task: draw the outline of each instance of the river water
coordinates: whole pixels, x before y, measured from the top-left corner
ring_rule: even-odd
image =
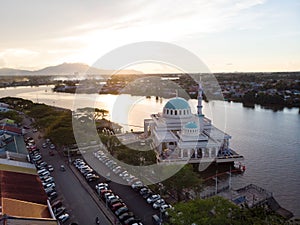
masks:
[[[275,112],[271,110],[262,108],[256,105],[254,109],[244,107],[239,103],[233,103],[217,101],[207,103],[203,103],[203,111],[206,116],[211,119],[216,126],[230,134],[232,136],[231,147],[244,156],[247,170],[243,175],[235,176],[232,179],[233,188],[238,188],[251,183],[258,185],[272,192],[275,197],[282,206],[292,211],[296,217],[300,217],[300,181],[299,177],[300,167],[300,115],[297,108],[290,109],[284,108],[284,110]],[[108,118],[123,125],[125,130],[142,130],[144,118],[148,118],[151,113],[161,112],[164,105],[167,101],[167,99],[156,100],[155,98],[147,99],[144,97],[125,95],[110,95],[84,94],[52,93],[52,86],[41,86],[39,87],[23,87],[0,89],[0,97],[10,96],[22,98],[59,107],[67,108],[73,110],[80,107],[95,107],[107,109],[110,113]],[[189,102],[195,113],[196,100],[190,100]]]

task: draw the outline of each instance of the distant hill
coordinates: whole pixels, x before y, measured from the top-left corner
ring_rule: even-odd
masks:
[[[10,68],[1,68],[0,71],[0,76],[9,76],[28,75],[83,75],[87,74],[94,75],[103,75],[110,74],[115,70],[104,69],[100,69],[92,67],[86,64],[80,63],[64,63],[59,65],[46,67],[42,69],[38,70],[31,71],[29,70],[22,70]],[[123,70],[123,71],[119,73],[126,74],[142,74],[142,72],[133,70]]]

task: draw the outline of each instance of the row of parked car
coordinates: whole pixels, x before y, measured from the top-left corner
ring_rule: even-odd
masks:
[[[142,224],[141,220],[135,217],[134,213],[129,210],[127,206],[119,196],[113,193],[113,191],[108,187],[110,186],[106,183],[100,183],[95,186],[95,188],[99,196],[104,202],[109,209],[114,213],[120,222],[121,224],[126,225],[142,225]]]
[[[85,178],[88,182],[91,182],[96,180],[100,178],[99,177],[89,165],[84,162],[84,160],[80,159],[75,159],[73,162],[73,164]]]
[[[153,192],[146,186],[138,178],[131,174],[125,169],[120,166],[113,160],[108,157],[104,151],[100,150],[96,152],[95,151],[94,156],[97,158],[111,170],[112,172],[120,177],[130,185],[132,189],[139,192],[142,197],[146,200],[148,204],[151,204],[153,208],[159,210],[162,215],[167,216],[167,209],[172,208],[174,208],[164,200],[160,195]]]
[[[125,169],[124,169],[120,166],[114,160],[110,158],[101,150],[98,151],[94,153],[94,155],[97,158],[110,169],[110,170],[121,178],[130,185],[134,189],[138,189],[142,187],[143,185],[143,183],[135,176],[131,174]]]
[[[29,147],[31,148],[26,148],[28,149],[30,161],[35,165],[37,169],[37,173],[40,179],[44,189],[50,201],[54,201],[58,196],[56,189],[54,178],[51,176],[51,172],[55,171],[54,170],[53,166],[48,164],[43,160],[42,155],[37,147],[33,148]],[[70,214],[66,213],[66,208],[59,204],[55,204],[52,208],[55,216],[59,221],[64,222],[69,219],[69,215]],[[31,137],[29,137],[25,139],[26,146],[36,146],[35,143],[34,139]]]

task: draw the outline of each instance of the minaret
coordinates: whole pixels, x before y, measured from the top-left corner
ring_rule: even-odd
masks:
[[[203,116],[202,111],[202,95],[203,91],[201,83],[201,78],[200,78],[198,90],[198,98],[197,113],[199,117],[202,117]]]

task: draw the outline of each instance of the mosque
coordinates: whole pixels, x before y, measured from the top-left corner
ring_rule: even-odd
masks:
[[[163,112],[151,115],[151,119],[144,119],[144,135],[152,139],[153,148],[156,150],[157,159],[158,163],[167,162],[180,162],[184,163],[188,161],[189,163],[210,162],[214,161],[218,163],[229,162],[242,161],[243,157],[230,148],[229,143],[231,136],[212,125],[211,120],[204,116],[202,112],[202,94],[203,90],[200,82],[199,84],[198,95],[197,115],[192,113],[189,103],[184,99],[180,97],[176,97],[169,100],[165,105],[163,109]]]

